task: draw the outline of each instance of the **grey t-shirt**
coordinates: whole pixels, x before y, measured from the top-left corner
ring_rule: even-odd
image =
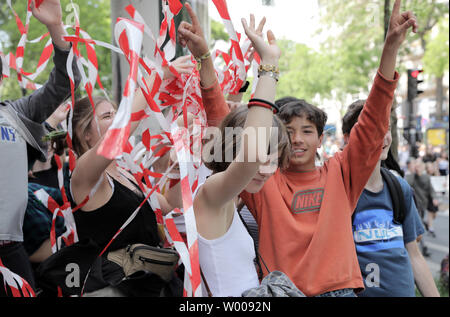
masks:
[[[397,176],[404,194],[406,211],[405,219],[401,225],[393,222],[393,208],[390,194],[385,181],[382,192],[376,193],[364,190],[360,197],[355,212],[353,223],[354,239],[359,263],[365,286],[365,290],[357,295],[364,297],[415,297],[414,277],[410,260],[405,244],[414,241],[418,236],[423,234],[424,230],[417,210],[413,200],[412,191],[406,181]]]
[[[0,183],[0,240],[23,241],[22,226],[28,198],[27,183],[27,151],[26,142],[17,130],[8,122],[4,116],[0,113],[0,168],[1,172]]]
[[[53,61],[55,66],[51,72],[48,80],[42,87],[31,94],[13,101],[0,101],[0,235],[0,240],[9,240],[23,242],[22,226],[28,198],[27,179],[28,163],[33,164],[35,157],[45,161],[47,143],[41,141],[46,132],[42,124],[64,100],[71,96],[70,81],[67,72],[67,60],[70,50],[62,50],[55,46]],[[73,60],[72,67],[76,89],[80,81],[80,74],[76,65],[76,59]]]

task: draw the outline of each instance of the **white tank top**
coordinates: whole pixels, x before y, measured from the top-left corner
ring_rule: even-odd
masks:
[[[199,243],[199,260],[202,271],[213,297],[240,297],[245,290],[259,286],[259,282],[254,262],[255,255],[254,244],[252,239],[235,210],[232,223],[228,231],[218,239],[208,240],[199,235],[198,239]],[[207,296],[206,288],[202,279],[202,288],[203,296]]]

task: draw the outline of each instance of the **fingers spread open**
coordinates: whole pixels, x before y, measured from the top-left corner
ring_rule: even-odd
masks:
[[[268,30],[267,35],[268,41],[272,46],[272,44],[276,44],[276,38],[274,34],[271,30]]]
[[[266,22],[266,18],[264,17],[263,17],[260,22],[256,31],[257,33],[262,34],[263,29]]]
[[[251,14],[250,17],[250,27],[252,30],[255,29],[255,18],[253,14]]]

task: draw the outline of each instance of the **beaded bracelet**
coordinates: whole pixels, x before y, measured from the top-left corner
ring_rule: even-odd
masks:
[[[279,108],[274,104],[265,100],[261,99],[254,98],[250,100],[248,104],[248,108],[252,107],[253,106],[258,106],[266,108],[272,110],[274,114],[278,113],[279,112]]]
[[[196,60],[197,64],[197,70],[200,71],[202,65],[202,61],[205,60],[211,56],[211,52],[209,50],[207,53],[199,57],[195,57],[194,55],[194,59]]]

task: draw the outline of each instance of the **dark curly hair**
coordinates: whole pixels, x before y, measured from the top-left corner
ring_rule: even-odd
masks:
[[[296,99],[298,100],[291,101],[283,105],[278,115],[278,116],[285,124],[289,124],[293,119],[295,117],[303,117],[315,124],[319,136],[321,136],[328,118],[325,112],[319,108],[305,101],[306,100]]]

